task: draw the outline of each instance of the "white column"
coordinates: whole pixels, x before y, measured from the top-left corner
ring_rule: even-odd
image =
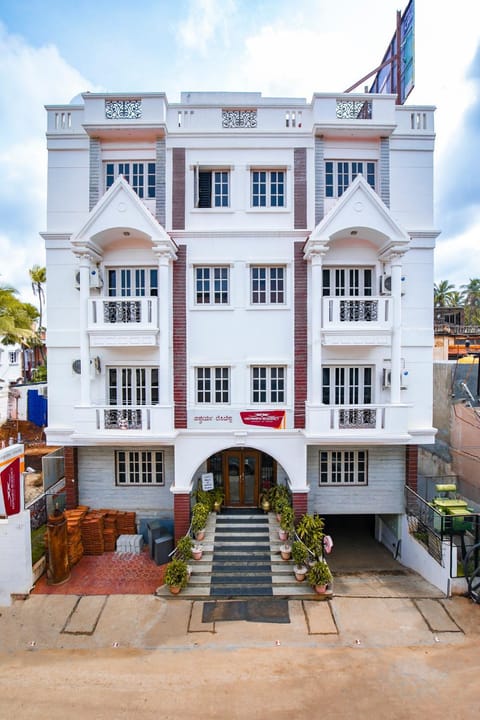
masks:
[[[401,299],[401,285],[402,269],[401,254],[394,254],[391,259],[391,291],[393,302],[393,317],[391,343],[391,404],[399,404],[401,399],[401,358],[402,346],[401,342],[402,326]]]
[[[80,301],[80,349],[81,371],[81,397],[80,401],[81,405],[90,406],[90,356],[88,330],[88,301],[90,293],[89,282],[90,284],[90,258],[88,254],[82,254],[80,257]]]
[[[170,284],[170,258],[168,253],[158,253],[158,312],[159,334],[159,402],[161,406],[171,405],[173,401],[171,395],[171,384],[170,380],[172,367],[170,355],[171,338],[170,317],[171,299]]]
[[[322,270],[322,266],[323,252],[319,252],[314,250],[311,257],[311,285],[308,290],[310,305],[311,360],[311,371],[309,379],[309,390],[308,395],[310,403],[315,406],[321,404],[322,396],[322,346],[321,342],[322,330],[322,287],[323,283]]]

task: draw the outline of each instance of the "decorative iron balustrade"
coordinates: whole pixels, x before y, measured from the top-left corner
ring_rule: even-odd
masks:
[[[230,110],[222,109],[222,128],[257,128],[257,110],[242,110],[240,109]]]
[[[108,119],[137,119],[142,117],[142,101],[138,99],[132,99],[122,100],[119,99],[115,100],[105,100],[105,117]]]
[[[377,410],[374,408],[370,409],[362,408],[350,408],[346,409],[339,409],[339,428],[342,429],[375,428],[377,419]]]
[[[373,322],[378,321],[378,300],[340,300],[340,322]]]
[[[136,300],[120,301],[105,301],[103,307],[104,322],[109,324],[122,323],[141,323],[141,302]]]
[[[434,527],[442,527],[443,516],[439,513],[428,503],[410,488],[405,487],[405,497],[406,509],[409,531],[416,539],[424,545],[428,552],[439,564],[443,566],[443,559],[442,546],[443,532],[439,533]]]
[[[113,409],[104,409],[104,428],[106,429],[135,430],[142,429],[142,412],[140,408],[124,408],[120,409],[117,408]]]
[[[372,120],[372,100],[366,100],[362,101],[356,100],[351,100],[337,99],[336,104],[336,117],[339,119],[363,119]]]

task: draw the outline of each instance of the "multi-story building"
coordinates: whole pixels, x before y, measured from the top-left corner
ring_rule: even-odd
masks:
[[[48,106],[48,217],[45,238],[48,270],[49,443],[65,446],[67,503],[135,510],[139,516],[173,516],[177,536],[188,528],[191,497],[203,473],[212,473],[229,506],[256,506],[263,488],[275,482],[288,484],[297,515],[308,509],[328,516],[369,514],[391,526],[404,512],[404,483],[415,486],[417,445],[432,443],[432,306],[434,230],[433,219],[434,108],[398,106],[393,95],[315,94],[311,102],[296,98],[266,98],[257,93],[188,93],[172,105],[162,93],[112,94],[86,93],[64,106]]]

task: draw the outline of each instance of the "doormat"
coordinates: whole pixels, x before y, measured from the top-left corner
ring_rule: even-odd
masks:
[[[252,599],[241,601],[228,601],[204,602],[203,606],[202,623],[208,623],[216,621],[241,621],[268,623],[290,623],[288,601],[284,599]]]

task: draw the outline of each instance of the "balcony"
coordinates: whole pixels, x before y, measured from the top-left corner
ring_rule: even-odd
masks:
[[[88,306],[88,329],[91,347],[104,347],[153,346],[157,343],[158,325],[158,299],[154,297],[124,297],[120,298],[104,297],[102,298],[90,298]]]
[[[127,441],[147,439],[152,436],[173,434],[173,408],[169,406],[105,406],[92,405],[74,407],[74,414],[73,423],[76,436],[96,440],[114,438],[118,441],[118,435]]]
[[[389,345],[393,313],[393,297],[380,296],[378,297],[323,297],[322,320],[323,345]]]
[[[387,437],[391,440],[405,441],[409,438],[408,429],[408,405],[369,404],[369,405],[331,406],[322,405],[318,406],[307,405],[306,435],[310,437],[318,437],[319,439],[352,442],[370,442],[381,441]]]

